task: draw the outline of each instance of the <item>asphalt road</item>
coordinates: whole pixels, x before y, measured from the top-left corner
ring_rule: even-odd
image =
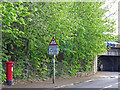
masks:
[[[101,88],[99,89],[103,90],[107,88],[118,88],[119,85],[120,87],[120,80],[118,80],[119,76],[119,73],[117,72],[101,72],[101,74],[96,76],[93,78],[89,80],[79,84],[70,86],[68,87],[64,87],[67,88]]]

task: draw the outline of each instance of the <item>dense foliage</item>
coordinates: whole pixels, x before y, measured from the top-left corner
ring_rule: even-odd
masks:
[[[15,80],[19,79],[34,78],[40,79],[43,78],[52,77],[52,58],[54,57],[49,55],[49,43],[52,38],[54,34],[60,49],[59,50],[59,55],[56,56],[56,76],[67,75],[73,75],[77,72],[91,71],[93,70],[94,58],[98,53],[102,53],[104,52],[106,48],[104,42],[107,41],[111,40],[115,37],[114,36],[102,33],[105,32],[113,32],[114,28],[113,27],[114,23],[107,19],[105,20],[102,19],[106,10],[101,9],[100,7],[103,3],[95,2],[40,2],[35,3],[27,2],[16,2],[12,3],[8,2],[3,2],[2,5],[2,59],[3,65],[2,72],[3,70],[2,77],[3,81],[7,80],[6,79],[6,66],[5,62],[8,61],[13,61],[14,63],[14,72],[13,76]]]

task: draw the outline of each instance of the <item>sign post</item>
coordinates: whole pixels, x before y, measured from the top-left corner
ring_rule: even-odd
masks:
[[[55,34],[51,41],[49,45],[49,55],[54,55],[53,62],[53,85],[55,82],[55,55],[58,55],[59,51],[58,50],[58,45],[55,39]]]
[[[55,83],[55,56],[54,54],[53,63],[53,83]]]

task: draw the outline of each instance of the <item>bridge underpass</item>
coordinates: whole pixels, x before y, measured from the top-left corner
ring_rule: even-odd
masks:
[[[98,71],[101,71],[101,67],[100,69],[101,65],[103,65],[103,67],[102,71],[120,71],[120,56],[113,56],[101,55],[98,59],[98,64],[99,62],[98,67]]]
[[[112,48],[105,54],[99,55],[98,56],[98,66],[97,64],[98,68],[97,66],[98,69],[96,70],[101,71],[119,71],[120,73],[120,48],[114,48],[116,47]]]

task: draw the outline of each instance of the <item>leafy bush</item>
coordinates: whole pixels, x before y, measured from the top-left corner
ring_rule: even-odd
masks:
[[[68,74],[73,75],[77,72],[91,71],[93,67],[93,62],[94,58],[98,53],[102,53],[104,52],[106,48],[104,42],[107,41],[114,39],[114,36],[110,35],[103,34],[103,32],[112,31],[110,30],[114,31],[114,27],[113,29],[114,24],[109,20],[108,19],[104,20],[101,18],[103,17],[106,10],[100,8],[100,6],[104,4],[101,2],[49,2],[51,3],[45,2],[39,2],[35,3],[29,2],[2,2],[2,39],[3,57],[2,62],[10,61],[10,60],[14,62],[14,71],[13,76],[15,80],[17,79],[21,79],[25,80],[31,78],[41,78],[52,77],[52,60],[53,56],[48,55],[49,49],[49,43],[55,33],[55,37],[59,46],[59,55],[56,56],[56,75],[59,75],[57,76]],[[5,72],[5,68],[2,68],[3,72],[2,77],[4,82],[6,78]]]

